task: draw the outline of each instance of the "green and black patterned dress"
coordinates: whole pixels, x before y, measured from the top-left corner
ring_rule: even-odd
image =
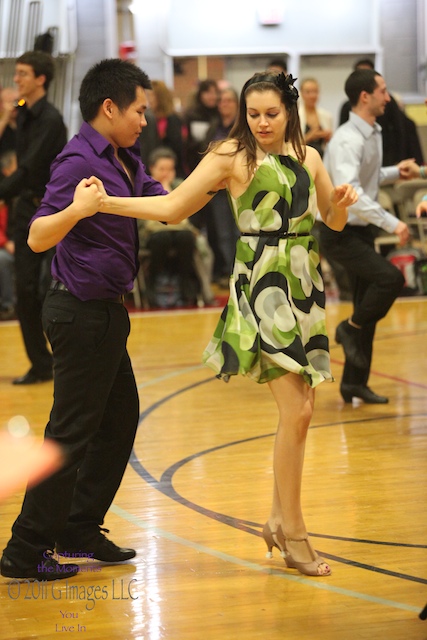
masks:
[[[325,297],[317,241],[311,234],[317,210],[316,195],[313,180],[307,169],[291,157],[266,154],[245,193],[237,199],[230,198],[235,218],[242,235],[237,241],[235,262],[230,284],[230,295],[214,334],[203,355],[203,361],[227,382],[231,375],[243,374],[262,384],[289,372],[301,375],[310,386],[314,387],[324,380],[331,380],[330,363],[325,323]]]

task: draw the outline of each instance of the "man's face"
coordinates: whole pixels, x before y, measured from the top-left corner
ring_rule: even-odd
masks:
[[[32,96],[39,91],[40,87],[42,87],[45,80],[45,76],[36,77],[31,65],[18,63],[15,68],[14,81],[17,86],[19,97],[26,100],[31,100]]]
[[[368,94],[369,96],[369,106],[371,114],[376,117],[383,115],[387,104],[390,100],[390,96],[387,90],[386,84],[384,78],[381,76],[376,76],[376,80],[377,86],[372,94]]]
[[[147,124],[145,116],[145,112],[147,108],[147,97],[143,87],[137,87],[135,100],[131,103],[127,109],[120,111],[115,104],[112,105],[113,113],[113,118],[112,141],[115,146],[123,148],[127,148],[133,146],[137,140],[142,130]]]

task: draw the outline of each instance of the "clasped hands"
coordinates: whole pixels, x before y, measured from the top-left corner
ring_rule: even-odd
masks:
[[[89,217],[99,212],[103,212],[103,206],[108,196],[106,192],[102,181],[94,176],[89,177],[91,178],[85,178],[80,181],[75,189],[73,201],[79,211],[81,218]]]
[[[418,178],[420,177],[420,166],[416,163],[414,158],[410,158],[401,161],[396,165],[399,170],[399,178],[402,180],[408,180]]]
[[[414,159],[409,159],[401,161],[397,164],[398,170],[399,168],[400,179],[405,180],[409,180],[419,178],[421,177],[420,167],[415,161]],[[421,218],[423,215],[427,215],[427,201],[423,200],[417,205],[415,213],[417,218]],[[426,177],[423,174],[422,177]]]

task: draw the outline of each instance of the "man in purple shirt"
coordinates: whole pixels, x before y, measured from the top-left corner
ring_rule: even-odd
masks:
[[[54,371],[54,401],[44,437],[59,444],[64,454],[64,463],[61,469],[37,486],[27,490],[21,512],[12,528],[12,535],[1,558],[1,574],[6,577],[48,580],[70,577],[78,572],[78,564],[59,565],[51,554],[55,550],[66,557],[81,555],[111,563],[128,560],[136,555],[135,550],[119,547],[105,537],[101,526],[121,482],[133,444],[139,417],[139,401],[134,375],[126,346],[130,325],[127,311],[123,304],[123,296],[132,289],[138,268],[138,239],[136,219],[89,213],[83,198],[73,198],[77,184],[92,175],[101,176],[108,193],[119,196],[164,195],[162,186],[146,174],[135,144],[144,126],[147,101],[145,90],[151,88],[148,76],[134,64],[116,59],[102,60],[89,70],[82,82],[79,100],[84,122],[79,132],[66,146],[52,165],[51,178],[40,207],[30,223],[29,246],[38,253],[56,245],[56,253],[52,263],[52,283],[43,307],[43,326],[52,347]]]

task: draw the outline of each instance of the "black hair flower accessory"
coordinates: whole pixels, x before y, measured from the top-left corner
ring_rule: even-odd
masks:
[[[296,104],[299,97],[298,90],[293,86],[297,79],[298,78],[293,78],[291,74],[285,76],[284,72],[281,72],[275,76],[274,81],[275,84],[282,92],[286,101],[292,104]]]

